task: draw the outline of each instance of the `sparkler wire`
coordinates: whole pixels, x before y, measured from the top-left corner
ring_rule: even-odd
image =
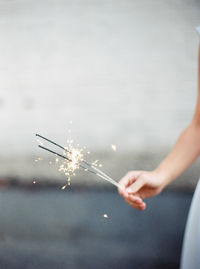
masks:
[[[93,165],[84,160],[81,162],[76,163],[82,168],[100,177],[114,185],[119,188],[122,186],[113,179],[97,168]],[[45,137],[38,134],[35,135],[51,143],[67,152],[71,153],[71,151],[64,147],[60,145]],[[39,145],[37,146],[47,151],[67,160],[70,162],[72,162],[72,160],[63,155],[56,152],[45,147],[43,146]],[[83,165],[82,163],[84,163],[88,166]]]
[[[68,152],[71,152],[69,150],[60,145],[45,137],[38,134],[35,135],[55,145],[56,146],[57,146],[62,149]]]
[[[43,146],[39,145],[37,146],[51,153],[55,154],[55,155],[65,159],[69,161],[70,162],[72,162],[72,160],[63,155],[49,149]],[[78,165],[84,169],[88,169],[86,170],[92,173],[95,174],[96,174],[96,173],[85,166],[79,162],[78,161]]]

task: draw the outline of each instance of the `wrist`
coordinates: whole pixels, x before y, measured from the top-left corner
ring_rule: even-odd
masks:
[[[159,181],[160,185],[162,189],[166,187],[172,180],[171,176],[161,167],[159,165],[154,171],[154,172],[156,175]]]

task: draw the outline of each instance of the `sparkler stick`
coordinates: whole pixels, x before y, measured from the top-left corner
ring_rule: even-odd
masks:
[[[118,183],[112,179],[111,181],[106,175],[106,177],[101,174],[97,173],[96,175],[111,183],[111,184],[116,186],[117,188],[121,188],[122,190],[122,186]]]
[[[85,160],[80,161],[82,162],[78,161],[77,162],[78,166],[79,166],[87,171],[88,171],[100,177],[114,185],[119,188],[122,188],[120,184],[118,183],[113,179],[97,168],[93,165],[92,165]],[[67,160],[67,161],[71,162],[73,161],[69,158],[63,155],[49,149],[43,146],[39,145],[37,146],[51,153],[56,155],[57,156]],[[47,138],[38,134],[35,135],[51,143],[69,153],[73,153],[71,151],[64,147],[58,144]]]
[[[108,179],[108,181],[112,181],[115,186],[117,182],[111,178],[103,172],[95,167],[96,166],[92,165],[85,160],[82,160],[83,164],[84,163],[88,166],[92,168],[98,172],[100,174]],[[37,134],[35,135],[55,145],[56,146],[57,146],[65,151],[70,153],[71,151],[64,147],[45,137],[41,135]],[[55,154],[57,153],[50,151],[51,152]],[[46,147],[45,149],[49,151]],[[66,159],[69,161],[69,159],[65,158]],[[119,186],[119,184],[116,185]],[[59,156],[58,153],[57,155]],[[44,150],[44,147],[43,148]]]
[[[35,135],[49,142],[62,149],[68,152],[71,152],[69,150],[64,147],[60,145],[45,137],[38,134]]]
[[[106,177],[115,183],[117,182],[111,178],[104,173],[100,170],[98,169],[93,165],[92,165],[85,160],[82,160],[82,162],[86,164],[88,166],[92,168],[98,172],[99,173]],[[65,151],[70,153],[71,151],[64,147],[45,137],[41,135],[37,134],[35,135],[55,145],[56,146],[57,146]],[[51,152],[55,154],[57,153],[50,151]],[[48,150],[47,148],[44,149]],[[69,159],[68,160],[69,162]]]
[[[108,181],[114,185],[120,188],[121,188],[121,185],[118,183],[113,179],[103,172],[97,168],[95,166],[91,165],[92,168],[98,172],[98,174],[101,174],[101,177],[105,179],[106,176],[107,180]]]
[[[40,145],[37,146],[51,153],[55,154],[55,155],[67,160],[71,162],[73,160],[71,160],[65,156],[60,154],[45,147]],[[78,165],[84,169],[88,169],[86,170],[92,173],[95,174],[96,174],[96,173],[85,166],[83,165],[79,162]]]
[[[81,167],[87,171],[88,171],[100,177],[109,182],[117,187],[121,188],[121,185],[119,184],[111,178],[109,177],[101,171],[95,167],[93,168],[100,172],[101,173],[98,173],[94,171],[93,171],[80,163],[78,163],[80,167]],[[54,154],[59,157],[63,158],[69,161],[71,161],[70,159],[65,156],[62,155],[47,148],[43,146],[39,145],[37,146],[49,152]]]

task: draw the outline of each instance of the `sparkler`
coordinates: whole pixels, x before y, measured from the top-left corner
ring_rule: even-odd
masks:
[[[80,167],[89,172],[98,176],[119,188],[122,188],[120,184],[103,172],[96,167],[96,163],[91,164],[85,160],[83,158],[82,150],[75,149],[71,145],[69,149],[60,145],[53,141],[45,137],[38,134],[36,134],[36,136],[41,138],[63,150],[63,154],[61,154],[57,152],[43,146],[43,144],[39,143],[38,147],[47,151],[67,161],[67,169],[64,164],[61,165],[59,171],[64,171],[66,175],[70,177],[71,172],[75,176],[74,171]],[[67,185],[70,185],[70,181],[67,182],[69,183],[62,187],[62,189],[65,189]]]

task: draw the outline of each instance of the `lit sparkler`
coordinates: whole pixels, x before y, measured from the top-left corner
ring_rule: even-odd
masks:
[[[73,140],[69,140],[68,142],[69,148],[64,147],[54,142],[53,141],[38,134],[36,134],[36,136],[41,138],[63,150],[63,154],[58,153],[41,145],[41,143],[37,146],[51,153],[56,155],[56,156],[61,158],[65,160],[64,161],[60,166],[59,171],[63,171],[68,178],[68,183],[64,186],[61,188],[64,189],[69,185],[70,185],[70,177],[75,174],[75,170],[80,168],[78,167],[80,167],[84,169],[84,170],[94,174],[109,182],[119,188],[122,188],[120,184],[100,170],[96,167],[97,165],[98,160],[97,160],[91,164],[87,162],[87,161],[83,159],[83,154],[82,149],[77,149],[72,147]]]

